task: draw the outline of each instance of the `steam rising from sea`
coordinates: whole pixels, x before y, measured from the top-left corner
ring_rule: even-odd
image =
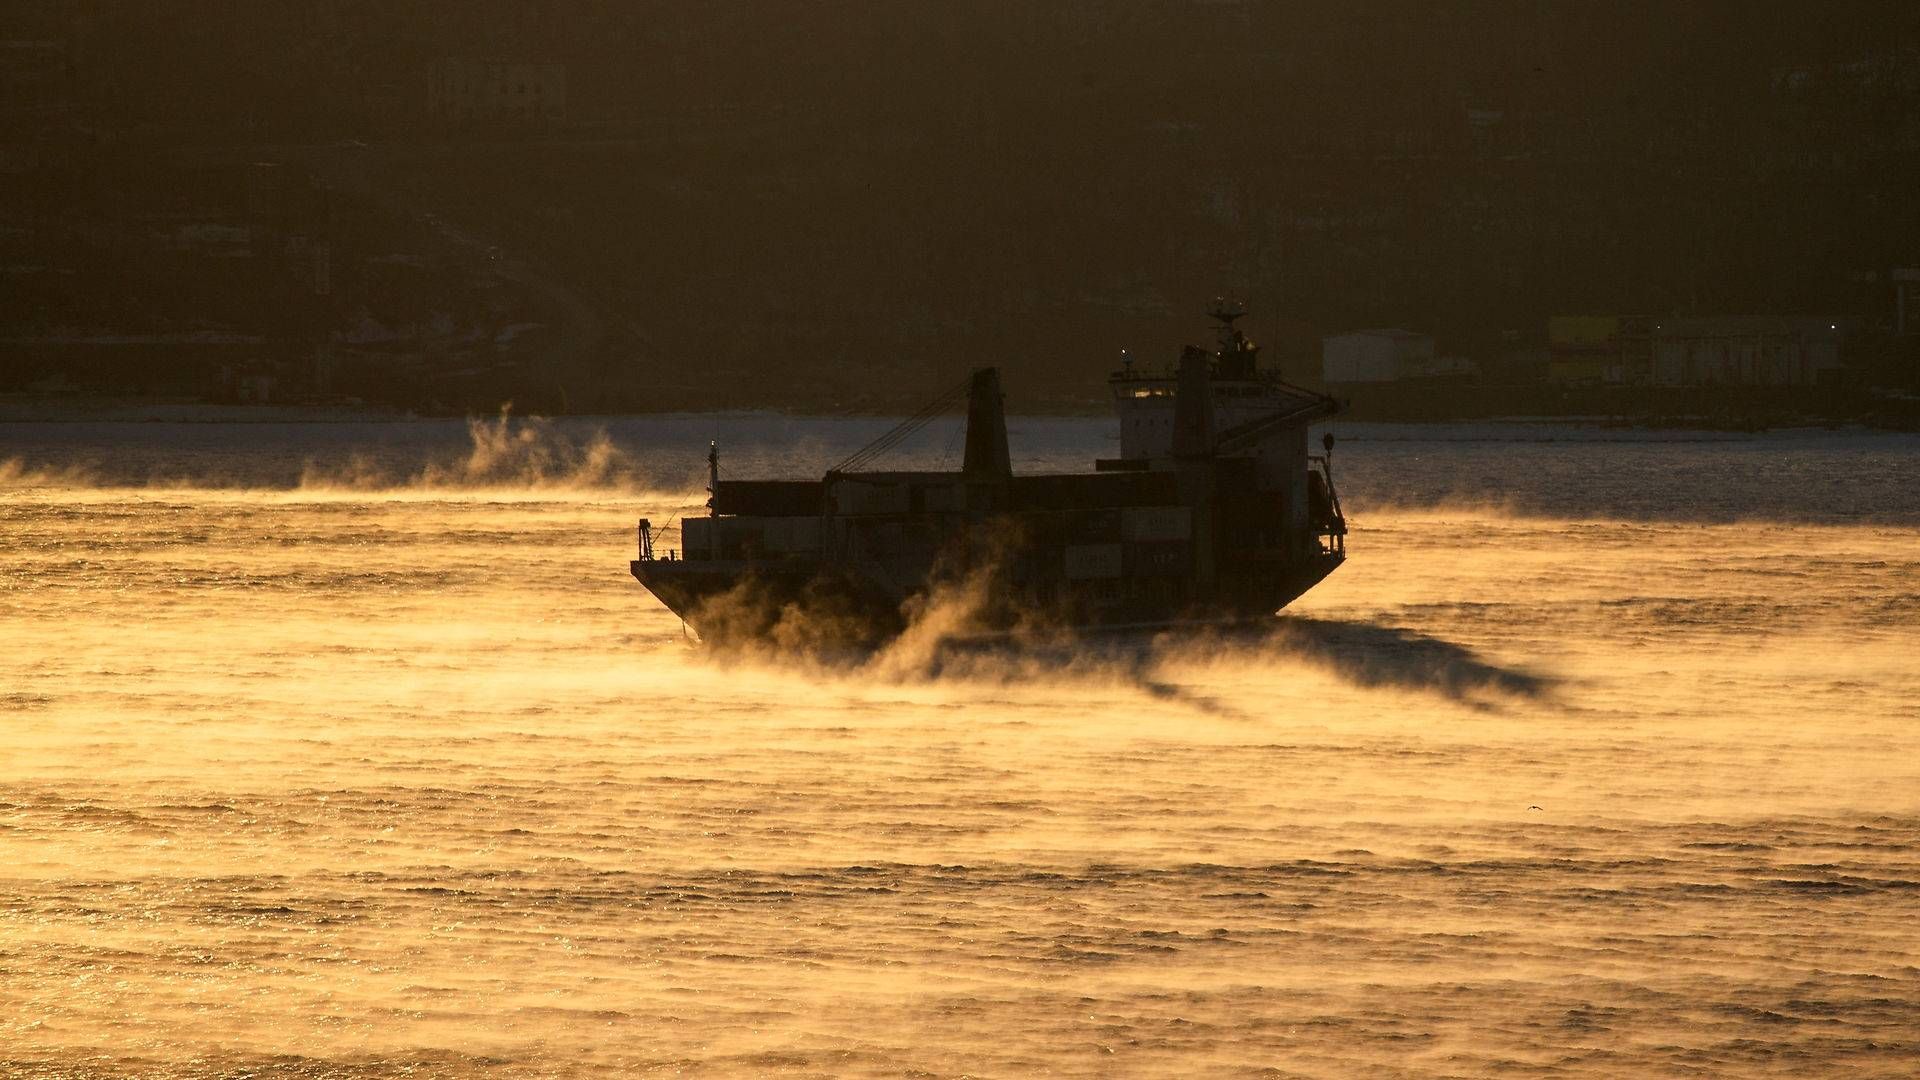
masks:
[[[1920,1044],[1920,671],[1911,650],[1920,619],[1920,440],[1872,435],[1654,436],[1564,428],[1345,428],[1334,466],[1355,523],[1351,562],[1266,630],[1233,635],[957,650],[926,640],[851,661],[705,655],[626,574],[635,518],[699,512],[706,440],[718,435],[725,470],[806,475],[886,425],[737,416],[579,424],[502,418],[466,425],[14,425],[0,442],[0,1074],[31,1076],[903,1075],[1910,1075]],[[1021,469],[1074,468],[1107,451],[1098,422],[1016,421]]]

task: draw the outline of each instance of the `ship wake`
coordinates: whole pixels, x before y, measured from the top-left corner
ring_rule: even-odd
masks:
[[[1013,686],[1043,681],[1057,685],[1119,683],[1151,698],[1222,719],[1255,720],[1257,714],[1206,687],[1247,674],[1269,674],[1287,667],[1311,669],[1358,689],[1441,698],[1484,712],[1498,712],[1518,703],[1553,703],[1565,683],[1560,676],[1531,666],[1504,662],[1465,645],[1405,627],[1370,621],[1283,615],[1245,624],[1152,630],[1081,632],[1039,619],[1006,633],[980,634],[978,615],[986,587],[977,576],[937,591],[914,606],[904,632],[877,646],[850,642],[843,624],[791,606],[779,617],[777,633],[750,643],[717,643],[707,653],[724,664],[746,661],[841,678],[869,679],[889,683],[932,683]]]

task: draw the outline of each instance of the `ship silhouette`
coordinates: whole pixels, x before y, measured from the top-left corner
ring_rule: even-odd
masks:
[[[1029,626],[1091,631],[1239,622],[1268,617],[1323,580],[1345,559],[1346,525],[1332,478],[1330,435],[1323,454],[1309,453],[1309,425],[1339,411],[1335,399],[1294,385],[1259,364],[1259,348],[1235,326],[1246,307],[1217,300],[1209,312],[1218,322],[1216,348],[1186,347],[1172,370],[1137,370],[1130,358],[1108,378],[1120,427],[1120,457],[1097,460],[1091,474],[1014,475],[1011,465],[999,371],[985,367],[814,481],[720,479],[717,447],[709,446],[709,515],[684,520],[680,548],[657,551],[650,521],[641,521],[632,575],[705,640],[775,637],[782,628],[850,643],[876,643],[898,633],[934,597],[963,595],[967,605],[964,631],[990,634]],[[874,471],[872,463],[963,397],[966,402],[965,453],[959,471]]]

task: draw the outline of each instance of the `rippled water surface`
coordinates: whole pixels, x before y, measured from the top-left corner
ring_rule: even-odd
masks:
[[[1354,526],[1350,562],[1267,631],[1230,637],[930,654],[910,647],[832,664],[705,655],[627,575],[635,518],[697,513],[706,438],[719,435],[728,469],[806,472],[844,456],[884,423],[690,417],[591,425],[17,425],[0,435],[0,1076],[48,1077],[719,1075],[1458,1076],[1915,1075],[1920,1055],[1920,441],[1876,435],[1661,436],[1539,428],[1347,428],[1335,462]],[[1070,468],[1108,450],[1098,422],[1022,421],[1013,433],[1022,468]]]

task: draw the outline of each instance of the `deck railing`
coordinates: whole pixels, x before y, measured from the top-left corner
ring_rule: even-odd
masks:
[[[1309,470],[1318,469],[1318,477],[1324,484],[1328,502],[1325,520],[1314,522],[1316,539],[1323,555],[1344,555],[1344,540],[1347,528],[1337,491],[1333,483],[1329,461],[1325,455],[1309,455]]]
[[[638,521],[636,529],[639,562],[667,561],[678,561],[678,549],[668,548],[664,557],[657,556],[654,541],[651,520],[642,518]]]

